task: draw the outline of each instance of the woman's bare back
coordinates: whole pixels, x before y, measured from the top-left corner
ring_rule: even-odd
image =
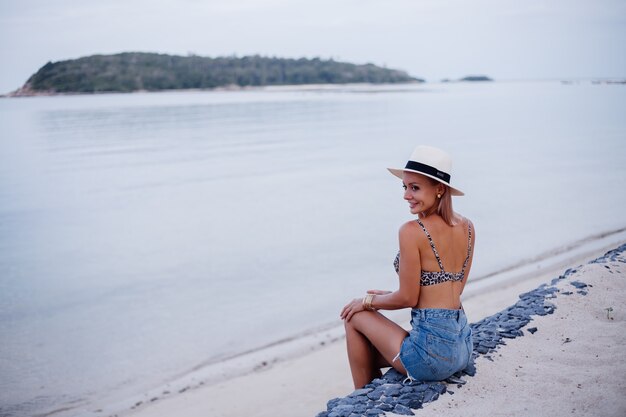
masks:
[[[464,264],[467,258],[462,281],[447,281],[433,285],[421,285],[417,308],[433,308],[456,309],[460,308],[460,296],[464,288],[471,266],[473,250],[470,250],[468,258],[468,244],[473,248],[475,233],[469,219],[460,216],[455,226],[451,226],[444,222],[442,218],[436,215],[420,220],[428,232],[437,251],[445,272],[457,273],[463,270]],[[440,267],[427,235],[422,231],[418,243],[422,271],[441,271]],[[420,225],[415,221],[415,226],[421,229]],[[471,239],[468,238],[471,232]]]

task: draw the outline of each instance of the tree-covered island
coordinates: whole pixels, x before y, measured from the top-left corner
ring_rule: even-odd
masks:
[[[464,77],[457,80],[452,80],[448,78],[442,79],[441,81],[442,83],[459,82],[490,82],[494,81],[493,79],[487,76],[483,75],[469,75]]]
[[[423,82],[424,80],[412,77],[403,71],[378,67],[372,64],[360,65],[316,58],[310,59],[291,59],[256,56],[211,58],[193,55],[180,56],[152,53],[129,52],[111,55],[96,55],[69,60],[47,63],[28,79],[25,85],[11,95],[36,95],[41,94],[155,91],[185,89],[211,89],[221,87],[238,87],[314,84],[371,83],[394,83]]]
[[[460,79],[459,81],[464,82],[490,82],[494,80],[489,77],[484,75],[470,75]]]

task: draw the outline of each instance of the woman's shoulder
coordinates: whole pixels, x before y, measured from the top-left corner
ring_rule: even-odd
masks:
[[[399,236],[401,240],[405,239],[407,240],[416,241],[420,240],[424,233],[421,229],[417,221],[415,219],[404,222],[400,227],[399,230]]]
[[[421,245],[426,244],[424,241],[426,237],[416,220],[409,220],[402,224],[399,229],[399,240],[400,250],[405,251],[409,248],[419,248]],[[419,249],[414,252],[419,254]],[[412,251],[409,252],[413,253]]]
[[[469,218],[462,215],[458,213],[455,213],[455,219],[454,217],[455,226],[460,225],[464,227],[471,227],[473,230],[474,226],[473,223]]]
[[[472,221],[468,218],[457,213],[454,214],[458,216],[457,219],[456,226],[460,226],[463,230],[463,234],[471,239],[471,242],[475,241],[475,237],[476,233],[475,231],[475,227]]]

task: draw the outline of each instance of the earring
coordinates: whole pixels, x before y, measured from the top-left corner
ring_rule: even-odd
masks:
[[[442,195],[439,193],[437,194],[437,198],[441,198]]]

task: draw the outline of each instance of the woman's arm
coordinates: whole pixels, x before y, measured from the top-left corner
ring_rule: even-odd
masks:
[[[418,301],[420,289],[420,283],[421,265],[418,241],[420,233],[416,226],[416,222],[412,221],[403,224],[399,231],[400,260],[399,277],[399,289],[388,294],[382,295],[375,295],[372,301],[372,308],[390,310],[400,309],[414,307]]]
[[[419,297],[420,285],[421,264],[419,254],[418,239],[420,233],[415,222],[407,222],[401,227],[399,232],[400,250],[399,289],[393,292],[373,290],[367,292],[375,295],[372,300],[371,309],[378,309],[393,310],[414,307],[417,303]],[[356,298],[347,304],[342,310],[340,317],[345,320],[349,321],[353,314],[365,310],[364,298]]]
[[[471,228],[472,233],[471,242],[471,248],[469,260],[467,265],[465,269],[464,277],[463,278],[461,287],[460,294],[462,294],[466,283],[468,278],[472,263],[474,251],[475,238],[476,232],[473,224],[468,218],[468,222]]]

